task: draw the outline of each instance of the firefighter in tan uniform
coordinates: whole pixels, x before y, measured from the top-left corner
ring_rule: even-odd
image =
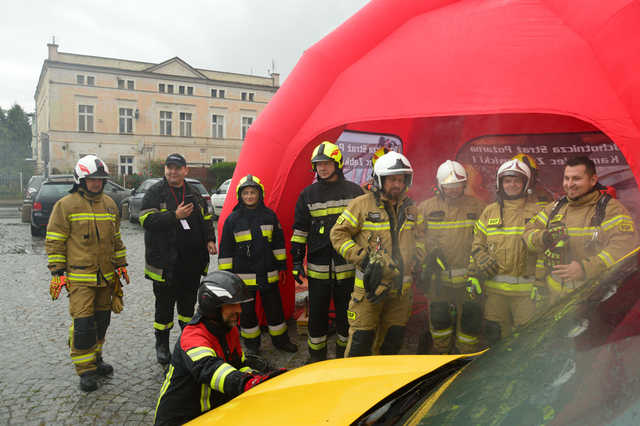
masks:
[[[477,351],[479,338],[482,328],[482,313],[481,304],[476,300],[469,300],[465,287],[474,226],[486,204],[475,197],[464,194],[467,178],[467,173],[463,166],[455,161],[447,160],[437,169],[437,195],[420,203],[418,207],[418,220],[421,239],[426,251],[426,256],[420,281],[429,296],[429,328],[434,351],[440,354],[452,353],[456,348],[459,353],[469,353]]]
[[[385,336],[379,352],[385,354],[395,354],[400,350],[404,336],[405,327],[411,312],[412,296],[410,289],[412,281],[411,275],[416,256],[415,224],[417,211],[411,199],[406,196],[406,192],[411,183],[413,171],[409,162],[401,153],[389,152],[378,159],[374,167],[375,190],[352,200],[337,220],[330,233],[331,245],[350,263],[356,265],[356,277],[347,314],[349,322],[349,336],[345,356],[357,356],[370,355],[377,328]]]
[[[487,206],[476,223],[471,251],[467,289],[471,297],[485,293],[484,317],[485,335],[490,346],[511,333],[513,328],[523,325],[529,321],[535,312],[536,305],[531,296],[535,285],[535,255],[530,255],[521,237],[526,223],[537,214],[538,206],[526,195],[531,174],[527,165],[518,160],[509,160],[499,167],[496,180],[498,200]]]
[[[48,266],[52,275],[49,292],[54,300],[59,296],[62,287],[66,286],[69,296],[69,309],[73,322],[70,342],[70,355],[77,372],[80,376],[80,388],[87,392],[97,389],[96,375],[107,375],[113,373],[113,367],[102,360],[102,349],[110,319],[112,303],[119,302],[121,311],[121,298],[114,294],[119,291],[119,276],[129,281],[126,269],[126,250],[120,237],[120,218],[116,203],[108,196],[103,194],[104,182],[109,176],[107,166],[95,155],[87,155],[80,159],[74,169],[75,184],[70,194],[64,197],[55,204],[47,227],[45,246],[48,256]]]
[[[625,207],[617,200],[598,190],[598,178],[593,161],[586,157],[577,157],[568,160],[564,169],[563,186],[566,196],[539,212],[526,227],[523,239],[530,250],[544,253],[546,272],[545,281],[551,296],[551,302],[581,286],[588,280],[594,279],[616,264],[637,254],[639,250],[639,238],[633,220]]]

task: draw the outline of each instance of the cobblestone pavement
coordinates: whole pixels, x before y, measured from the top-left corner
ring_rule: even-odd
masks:
[[[0,376],[0,424],[70,424],[152,424],[157,397],[164,375],[164,369],[156,362],[153,330],[154,298],[150,282],[143,276],[144,250],[143,233],[140,226],[122,221],[122,236],[128,251],[129,272],[132,282],[125,289],[125,309],[120,315],[112,315],[104,349],[104,359],[113,365],[115,370],[113,377],[101,379],[99,390],[88,394],[78,390],[79,380],[71,364],[67,348],[68,328],[71,322],[68,312],[68,299],[62,296],[56,301],[51,301],[48,292],[49,273],[46,267],[46,256],[42,238],[31,237],[28,224],[20,223],[20,218],[0,218],[0,254],[2,258],[0,265],[1,288],[0,331],[0,366],[4,370]],[[264,337],[261,353],[272,366],[294,368],[303,364],[308,356],[305,336],[296,335],[295,323],[291,322],[289,327],[292,340],[298,343],[299,351],[295,354],[286,354],[278,351]],[[174,328],[171,337],[171,348],[175,343],[178,333]],[[335,336],[330,337],[330,353],[333,349]],[[415,339],[410,339],[408,347],[415,347]],[[216,264],[216,259],[212,259],[212,266]]]

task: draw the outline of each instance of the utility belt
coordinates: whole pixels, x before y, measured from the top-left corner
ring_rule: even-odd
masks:
[[[523,293],[530,294],[535,285],[535,277],[526,276],[496,275],[489,280],[485,280],[484,284],[486,288],[509,294],[518,293]]]
[[[402,281],[402,285],[401,289],[397,289],[392,287],[389,291],[388,295],[397,295],[399,294],[403,295],[407,294],[410,289],[412,285],[413,279],[411,275],[404,275]],[[356,287],[365,288],[363,278],[364,274],[365,273],[356,268],[355,273],[355,277],[354,286]]]
[[[352,278],[355,276],[355,266],[351,264],[336,265],[332,263],[332,264],[321,265],[307,262],[307,273],[308,277],[320,280],[327,280],[331,279],[340,280],[344,280]]]

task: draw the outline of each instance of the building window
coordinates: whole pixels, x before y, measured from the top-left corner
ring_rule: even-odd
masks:
[[[246,137],[247,132],[253,121],[253,117],[242,117],[242,139],[243,141]]]
[[[241,100],[246,101],[247,99],[247,92],[241,92]]]
[[[212,157],[211,160],[211,164],[214,164],[224,162],[224,158],[222,157]]]
[[[172,112],[166,111],[160,111],[160,134],[162,135],[166,135],[170,136],[172,133]]]
[[[225,98],[225,90],[219,90],[218,92],[219,98]]]
[[[125,87],[125,80],[118,78],[117,83],[119,89],[124,89]]]
[[[214,138],[224,138],[224,116],[220,115],[213,114],[212,117],[212,128],[211,137]]]
[[[93,111],[93,105],[78,105],[78,130],[82,132],[94,132],[93,124],[94,120]]]
[[[211,89],[211,97],[215,97],[214,98],[218,97],[218,93],[217,89]]]
[[[173,94],[174,92],[174,86],[172,84],[168,84],[167,87],[167,93]]]
[[[133,133],[133,109],[129,108],[119,108],[119,133]]]
[[[191,119],[193,114],[184,112],[180,112],[180,136],[184,136],[189,137],[191,136],[192,123]]]
[[[95,77],[93,76],[87,76],[87,85],[92,86],[96,85],[95,84]]]
[[[187,95],[188,95],[192,96],[194,93],[194,88],[192,86],[188,86],[187,89]]]
[[[127,89],[130,90],[134,90],[134,81],[132,80],[127,80]]]
[[[164,93],[165,91],[165,85],[164,83],[160,83],[158,86],[158,89],[160,93]]]
[[[133,164],[134,156],[123,155],[119,155],[119,174],[122,175],[132,175],[134,172],[133,168]]]
[[[254,95],[256,94],[252,93],[249,93],[249,101],[253,102],[254,100]]]
[[[186,94],[185,93],[185,86],[181,85],[178,87],[179,89],[178,93],[182,95]]]
[[[78,75],[76,76],[77,84],[83,85],[85,81],[85,76],[83,75]]]

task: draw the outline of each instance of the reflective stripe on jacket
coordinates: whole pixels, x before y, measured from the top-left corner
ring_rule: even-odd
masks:
[[[103,285],[113,282],[115,268],[126,264],[126,250],[121,238],[119,210],[116,204],[107,194],[90,195],[81,187],[77,191],[62,198],[55,204],[48,223],[45,241],[45,247],[48,257],[48,268],[52,271],[66,271],[68,280],[74,283],[92,286]]]

